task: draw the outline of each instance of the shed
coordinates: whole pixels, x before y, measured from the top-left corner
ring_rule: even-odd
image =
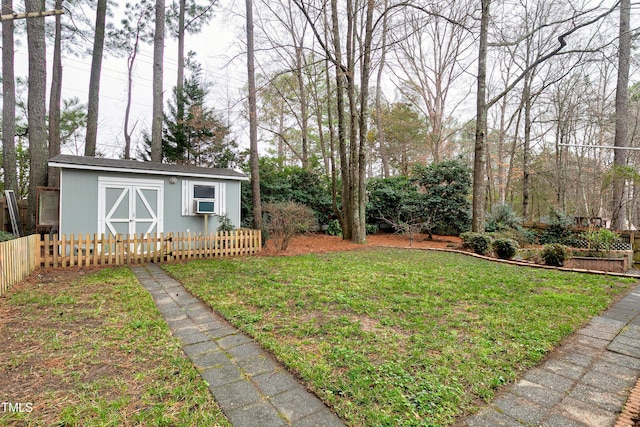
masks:
[[[249,180],[245,174],[229,169],[211,168],[137,161],[66,155],[57,155],[48,161],[49,166],[60,168],[59,234],[149,234],[173,232],[203,232],[216,231],[220,223],[220,216],[227,215],[236,228],[240,226],[241,182]]]

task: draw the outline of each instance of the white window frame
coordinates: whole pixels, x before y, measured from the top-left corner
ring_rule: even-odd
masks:
[[[197,216],[201,215],[196,212],[196,200],[214,201],[214,214],[221,216],[226,212],[225,199],[225,186],[224,182],[214,181],[182,180],[182,216]],[[214,187],[215,198],[213,199],[194,198],[194,186],[209,186]]]

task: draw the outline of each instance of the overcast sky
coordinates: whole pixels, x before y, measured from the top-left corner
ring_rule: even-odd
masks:
[[[202,64],[206,80],[211,83],[211,95],[208,104],[216,109],[225,120],[229,119],[238,133],[238,141],[242,144],[244,125],[237,126],[238,116],[234,115],[239,109],[233,106],[241,101],[241,90],[247,80],[242,51],[244,42],[241,38],[243,30],[243,20],[223,8],[218,8],[215,18],[197,35],[187,35],[185,51],[194,50],[198,61]],[[103,60],[101,77],[98,140],[98,148],[108,157],[120,157],[124,148],[123,126],[127,95],[127,69],[126,58],[119,58],[107,54]],[[152,104],[152,46],[143,46],[137,58],[134,76],[132,112],[130,118],[130,124],[137,123],[134,135],[134,142],[140,141],[140,132],[144,129],[150,132]],[[81,103],[87,104],[91,57],[80,58],[67,54],[63,56],[63,84],[62,95],[64,99],[78,97]],[[164,102],[170,99],[176,82],[177,64],[177,43],[170,39],[165,42],[164,63]],[[28,62],[26,36],[18,34],[15,49],[16,76],[26,78],[28,73]],[[47,74],[50,79],[52,44],[48,42],[47,51],[48,57]],[[74,147],[67,147],[65,152],[73,153]]]

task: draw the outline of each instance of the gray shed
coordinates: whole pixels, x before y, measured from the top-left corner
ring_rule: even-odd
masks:
[[[226,214],[236,227],[240,227],[241,181],[249,180],[245,174],[228,169],[204,168],[200,167],[67,155],[57,155],[49,160],[49,166],[60,168],[59,234],[136,234],[178,232],[215,232],[219,225],[221,216]]]

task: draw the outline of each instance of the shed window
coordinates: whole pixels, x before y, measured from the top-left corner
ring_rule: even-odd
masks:
[[[203,213],[210,213],[220,215],[224,214],[224,184],[219,182],[208,182],[188,181],[184,180],[183,185],[182,210],[182,216],[190,216],[199,215]]]

